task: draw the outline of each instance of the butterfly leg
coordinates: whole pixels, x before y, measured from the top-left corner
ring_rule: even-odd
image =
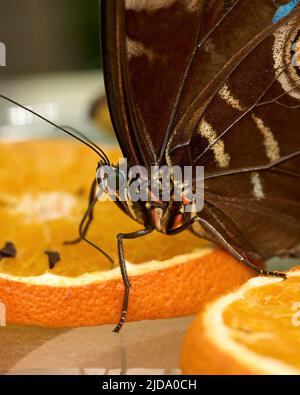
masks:
[[[112,264],[114,263],[112,258],[103,250],[95,244],[86,238],[87,233],[91,223],[93,219],[93,211],[96,204],[98,200],[96,193],[96,180],[94,180],[91,187],[89,198],[89,204],[87,209],[84,214],[79,226],[79,237],[74,240],[64,242],[65,245],[73,245],[78,243],[84,241],[88,244],[94,248],[107,258]]]
[[[96,191],[96,184],[97,186],[96,179],[92,183],[89,195],[88,207],[79,225],[79,237],[73,240],[63,242],[65,243],[63,244],[70,245],[77,244],[83,240],[87,234],[88,230],[93,219],[93,213],[94,207],[97,201],[97,199],[95,195]]]
[[[151,228],[145,228],[145,229],[130,233],[126,234],[120,233],[117,236],[118,249],[119,261],[122,277],[125,288],[125,294],[124,292],[122,311],[120,320],[118,324],[112,331],[118,333],[123,326],[125,322],[127,313],[130,287],[131,287],[127,272],[123,244],[123,239],[134,239],[142,237],[152,232],[154,230]]]
[[[206,220],[198,216],[194,216],[189,222],[178,228],[170,231],[166,234],[172,235],[177,234],[191,227],[194,223],[199,222],[207,232],[213,236],[214,240],[240,262],[242,263],[258,274],[263,275],[283,278],[286,279],[287,277],[285,273],[281,272],[277,272],[267,271],[262,269],[258,267],[254,264],[245,256],[241,254],[231,246],[219,232]]]
[[[242,255],[227,242],[224,238],[209,222],[202,218],[198,217],[198,221],[214,238],[217,242],[235,258],[242,263],[258,274],[267,276],[278,277],[285,279],[287,278],[286,274],[282,272],[277,272],[267,271],[262,269],[258,267],[250,261],[247,257]]]

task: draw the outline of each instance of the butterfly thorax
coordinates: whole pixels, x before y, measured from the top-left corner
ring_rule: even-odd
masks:
[[[164,183],[162,177],[158,176],[157,183],[150,181],[151,177],[142,176],[136,177],[132,177],[129,172],[126,176],[118,166],[111,166],[111,174],[116,176],[115,180],[109,178],[98,170],[97,175],[97,181],[101,191],[105,191],[112,200],[117,204],[119,208],[133,219],[146,227],[150,227],[162,233],[166,233],[179,227],[186,223],[190,220],[192,214],[185,209],[190,203],[184,193],[179,192],[179,199],[177,194],[175,198],[175,186],[171,175],[168,181]],[[180,190],[180,186],[177,185],[177,191]]]

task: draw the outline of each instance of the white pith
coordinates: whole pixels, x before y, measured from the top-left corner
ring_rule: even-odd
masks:
[[[10,274],[0,273],[0,279],[6,279],[6,280],[41,286],[45,286],[64,287],[89,285],[95,283],[117,279],[121,279],[121,275],[119,267],[116,267],[110,270],[88,273],[86,273],[77,277],[67,277],[54,274],[48,272],[38,276],[32,276],[24,277],[12,275]],[[144,274],[158,270],[166,269],[173,266],[187,263],[189,261],[200,258],[213,252],[214,248],[199,248],[192,252],[192,253],[180,255],[170,259],[162,261],[154,260],[140,264],[133,264],[127,261],[127,272],[130,277]]]

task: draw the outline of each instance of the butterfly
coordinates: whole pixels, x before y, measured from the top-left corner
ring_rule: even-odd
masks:
[[[129,234],[119,233],[117,237],[119,261],[125,289],[121,317],[114,331],[118,332],[125,323],[130,291],[130,281],[127,274],[123,240],[139,238],[156,230],[167,235],[173,235],[188,230],[221,246],[241,262],[261,274],[286,278],[283,272],[266,272],[252,262],[276,256],[300,256],[300,134],[298,130],[300,122],[300,10],[299,1],[245,0],[102,0],[102,40],[105,83],[111,118],[123,155],[128,161],[129,166],[142,166],[150,172],[153,166],[204,168],[204,204],[202,210],[186,210],[187,205],[193,207],[183,194],[181,201],[173,199],[173,184],[170,202],[163,202],[151,195],[147,201],[133,201],[128,197],[120,200],[120,191],[115,191],[116,203],[123,212],[141,224],[141,230]],[[97,187],[106,183],[104,177],[100,174],[92,183],[88,208],[79,226],[79,238],[71,242],[86,241],[105,254],[106,253],[87,239],[87,233],[93,218],[93,209],[98,200]],[[104,152],[77,132],[77,137],[100,155],[98,170],[110,166],[118,177],[122,176],[120,168],[111,164]]]
[[[117,331],[122,327],[126,316],[130,284],[126,271],[123,244],[123,239],[140,237],[155,230],[171,235],[187,229],[222,246],[241,262],[262,274],[285,276],[281,273],[267,273],[253,265],[252,260],[300,253],[300,135],[299,131],[300,119],[300,54],[299,50],[300,20],[298,1],[278,2],[267,0],[206,1],[198,0],[103,0],[102,5],[102,28],[105,83],[111,117],[123,154],[132,165],[143,165],[150,171],[151,166],[204,166],[204,206],[201,212],[184,213],[183,204],[162,205],[149,201],[145,203],[117,202],[123,211],[143,225],[142,230],[129,234],[118,234],[119,257],[125,288],[123,311]]]

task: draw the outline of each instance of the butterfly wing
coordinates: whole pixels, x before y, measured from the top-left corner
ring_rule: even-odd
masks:
[[[279,24],[268,27],[232,58],[207,89],[201,92],[179,122],[170,138],[167,155],[170,163],[182,166],[188,162],[194,166],[205,166],[205,196],[206,206],[203,214],[232,246],[253,256],[266,258],[272,256],[299,252],[300,242],[300,135],[299,131],[300,113],[300,89],[298,57],[296,48],[299,43],[299,9]],[[181,125],[186,125],[183,134]]]
[[[286,20],[273,26],[272,19],[276,10],[272,0],[237,0],[231,2],[232,7],[228,10],[223,0],[103,0],[102,4],[104,64],[105,78],[110,110],[115,130],[123,153],[131,163],[149,166],[153,163],[175,165],[204,165],[206,170],[205,195],[206,203],[202,214],[229,243],[242,251],[261,257],[266,257],[296,250],[299,243],[299,182],[298,157],[282,160],[296,153],[299,148],[297,129],[299,115],[297,94],[288,92],[299,79],[282,55],[291,55],[291,47],[279,48],[282,43],[291,43],[291,35],[283,38],[284,31],[295,32],[295,25],[287,27]],[[274,51],[275,37],[277,33],[281,36]],[[234,173],[224,175],[227,170]]]
[[[194,46],[199,25],[201,9],[201,1],[184,0],[180,1],[134,0],[102,0],[104,69],[109,106],[114,126],[123,154],[135,164],[141,163],[149,167],[153,163],[158,161],[165,134],[172,111],[180,80]],[[177,31],[181,32],[174,40],[174,36]]]
[[[134,163],[141,163],[148,166],[153,163],[162,164],[167,143],[176,121],[186,110],[199,93],[229,59],[256,34],[265,27],[267,19],[264,15],[274,13],[274,6],[271,1],[253,0],[254,6],[249,10],[249,1],[237,0],[230,11],[230,18],[224,18],[227,12],[226,3],[222,0],[102,0],[102,29],[104,61],[104,73],[109,106],[113,123],[123,154]],[[198,45],[203,39],[205,43],[197,50]],[[210,32],[214,32],[209,39],[204,40]],[[244,23],[248,24],[248,29],[244,29]],[[214,48],[214,42],[218,43],[218,47]]]

